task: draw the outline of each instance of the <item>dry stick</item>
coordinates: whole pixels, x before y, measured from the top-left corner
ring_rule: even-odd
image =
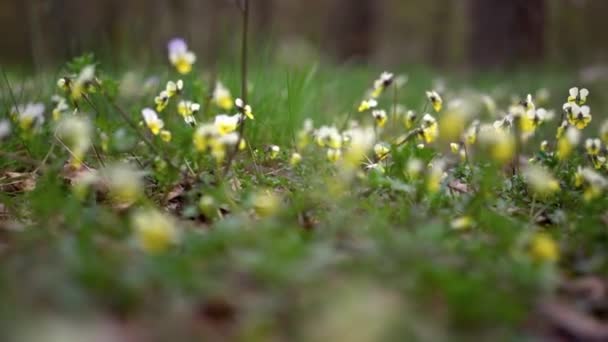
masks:
[[[248,46],[247,41],[248,36],[249,6],[249,0],[243,0],[242,15],[242,39],[241,62],[241,98],[244,104],[247,105],[247,50]],[[234,159],[239,150],[239,146],[243,138],[246,117],[243,109],[239,109],[243,120],[239,127],[239,138],[225,165],[224,172],[224,176],[227,174]]]

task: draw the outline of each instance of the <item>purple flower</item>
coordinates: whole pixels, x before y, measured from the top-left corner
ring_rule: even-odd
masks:
[[[174,38],[170,40],[168,44],[168,48],[169,54],[182,54],[188,51],[187,45],[184,39],[180,38]]]

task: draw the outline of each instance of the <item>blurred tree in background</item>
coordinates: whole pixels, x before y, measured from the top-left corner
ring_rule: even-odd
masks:
[[[602,63],[608,56],[608,43],[602,36],[608,26],[603,16],[608,12],[608,1],[598,0],[425,0],[252,0],[253,39],[257,50],[285,55],[291,59],[332,58],[338,61],[352,61],[388,64],[421,63],[457,68],[469,65],[476,67],[514,65],[543,62],[573,66]],[[88,50],[96,51],[103,58],[119,59],[136,58],[138,63],[150,63],[164,57],[164,43],[174,35],[185,36],[204,61],[213,61],[219,56],[231,56],[237,49],[239,22],[233,0],[0,0],[0,62],[41,67],[56,63]]]

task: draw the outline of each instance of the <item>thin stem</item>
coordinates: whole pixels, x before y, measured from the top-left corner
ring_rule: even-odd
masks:
[[[2,71],[3,78],[7,86],[9,95],[13,103],[14,107],[20,117],[21,114],[15,95],[5,72],[4,68],[0,68]],[[19,134],[19,140],[21,141],[24,148],[29,156],[32,157],[32,154],[24,140],[24,138],[23,140]]]
[[[248,71],[247,64],[248,34],[249,10],[249,0],[243,0],[242,15],[242,35],[241,58],[241,98],[245,106],[247,103],[247,73]],[[227,174],[235,157],[239,150],[239,147],[243,138],[246,120],[246,116],[242,109],[241,110],[242,121],[239,127],[239,136],[237,142],[229,156],[224,169],[224,176]]]

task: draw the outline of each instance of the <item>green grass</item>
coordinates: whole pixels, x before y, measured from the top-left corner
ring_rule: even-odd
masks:
[[[18,130],[1,143],[0,171],[20,172],[27,179],[44,159],[44,166],[37,169],[34,191],[10,188],[3,177],[0,199],[5,211],[0,228],[0,323],[0,332],[28,331],[39,324],[66,324],[75,334],[112,328],[124,333],[178,340],[226,338],[240,340],[404,340],[526,340],[535,335],[525,327],[536,317],[536,305],[553,294],[561,282],[575,275],[604,274],[608,268],[604,245],[608,235],[601,220],[607,204],[605,196],[587,204],[569,182],[576,166],[586,161],[577,155],[558,172],[563,191],[548,199],[533,199],[522,180],[480,158],[473,168],[474,178],[463,176],[481,190],[452,195],[444,186],[438,194],[426,194],[422,185],[403,176],[404,163],[415,156],[427,162],[449,149],[439,143],[421,151],[411,143],[402,150],[393,150],[392,163],[384,175],[373,172],[346,184],[346,193],[331,196],[331,186],[341,182],[335,166],[325,160],[323,150],[309,146],[300,165],[293,167],[288,162],[298,131],[307,117],[316,125],[335,124],[341,129],[349,117],[371,125],[370,113],[356,113],[356,107],[379,72],[370,68],[313,65],[297,68],[259,63],[250,66],[250,97],[256,119],[247,122],[245,136],[252,150],[241,152],[225,178],[210,158],[198,156],[192,149],[192,130],[170,109],[162,115],[174,138],[168,145],[155,138],[154,146],[181,168],[189,159],[196,174],[154,169],[156,155],[125,122],[110,103],[115,100],[133,120],[140,121],[140,109],[153,106],[153,98],[175,74],[164,68],[134,71],[135,89],[120,88],[113,101],[98,92],[89,95],[93,106],[81,102],[81,112],[90,117],[96,129],[95,145],[100,148],[99,132],[105,132],[111,139],[110,149],[102,153],[105,164],[136,157],[144,174],[145,194],[131,207],[119,211],[104,197],[91,194],[81,201],[64,178],[63,167],[70,154],[53,139],[49,97],[57,91],[55,74],[8,75],[18,103],[41,101],[47,105],[47,123],[39,134],[27,136]],[[574,77],[566,72],[513,73],[446,77],[446,100],[469,90],[495,95],[500,109],[506,109],[512,94],[523,95],[545,86],[553,94],[547,107],[559,109]],[[157,207],[175,217],[180,243],[159,254],[148,254],[137,248],[130,219],[137,207]],[[432,88],[435,73],[422,67],[396,69],[409,75],[409,82],[398,94],[397,101],[419,112],[425,105],[424,91]],[[525,247],[536,230],[548,232],[560,245],[560,260],[556,263],[535,261]],[[282,209],[268,217],[257,216],[252,208],[259,189],[268,189],[281,197]],[[208,87],[206,75],[194,73],[185,77],[184,97],[203,103]],[[220,80],[237,95],[240,73],[227,64],[219,69]],[[198,212],[199,196],[211,195],[222,208],[222,217]],[[125,86],[125,71],[105,72],[102,64],[98,69],[108,92],[115,81]],[[461,231],[450,228],[450,221],[464,213],[475,220],[475,227]],[[3,81],[0,113],[7,115],[14,103]],[[184,185],[185,193],[171,202],[164,199],[177,183]],[[265,148],[272,143],[282,148],[279,158],[269,161]],[[551,221],[541,227],[529,215],[540,209]],[[593,88],[591,104],[595,113],[606,107]],[[601,118],[598,114],[583,135],[594,137]],[[159,76],[160,84],[142,92],[146,77]],[[93,169],[103,169],[91,150],[84,160]],[[471,171],[452,164],[448,170],[450,177]],[[528,157],[537,151],[538,137],[522,151]],[[552,139],[556,121],[537,134]],[[208,119],[199,114],[198,122],[210,121],[221,111],[214,107]],[[393,103],[388,95],[379,103],[386,109]],[[143,125],[139,131],[152,139]]]

